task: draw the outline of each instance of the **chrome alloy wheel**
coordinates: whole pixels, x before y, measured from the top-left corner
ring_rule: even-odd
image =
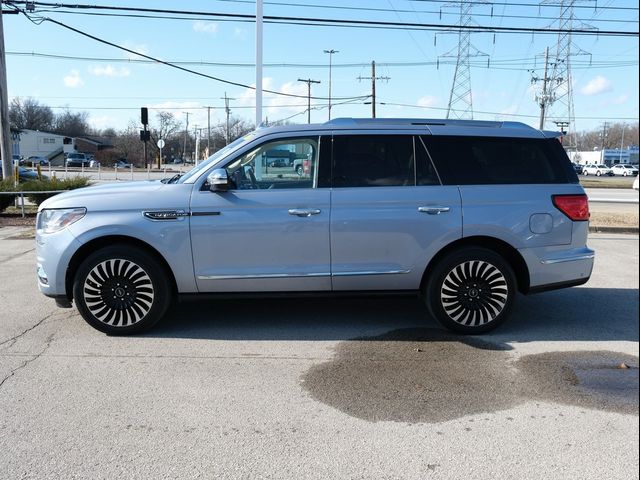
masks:
[[[154,288],[150,276],[142,267],[130,260],[122,259],[110,259],[97,264],[87,275],[83,287],[84,300],[89,311],[98,321],[111,326],[124,327],[133,325],[144,319],[151,309],[154,301]]]
[[[496,319],[505,308],[509,294],[508,283],[503,273],[494,265],[485,261],[477,260],[470,260],[462,263],[453,268],[446,276],[442,284],[440,295],[441,304],[446,314],[452,321],[465,326],[479,326],[484,325]]]

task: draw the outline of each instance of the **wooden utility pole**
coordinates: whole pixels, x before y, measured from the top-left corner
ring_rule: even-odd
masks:
[[[372,98],[371,102],[372,108],[372,118],[376,118],[376,80],[382,80],[387,81],[391,78],[386,76],[380,77],[376,77],[375,62],[376,61],[372,61],[371,65],[372,71],[371,77],[365,77],[359,76],[358,80],[362,81],[363,80],[371,80],[372,84]]]
[[[308,114],[308,124],[312,123],[310,118],[311,106],[311,84],[313,83],[318,84],[322,83],[319,81],[313,80],[309,78],[307,79],[300,79],[299,77],[298,81],[307,83],[308,89],[308,106],[307,110]]]
[[[11,139],[8,108],[8,102],[7,81],[5,55],[4,38],[2,15],[2,9],[0,4],[0,153],[2,160],[2,174],[4,178],[11,178],[13,174]]]

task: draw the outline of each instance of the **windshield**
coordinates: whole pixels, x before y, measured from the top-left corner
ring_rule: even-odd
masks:
[[[176,183],[183,183],[187,182],[191,179],[196,178],[203,171],[207,169],[232,152],[236,150],[241,146],[253,138],[253,134],[249,134],[237,139],[216,152],[206,160],[200,163],[188,172],[179,178]]]

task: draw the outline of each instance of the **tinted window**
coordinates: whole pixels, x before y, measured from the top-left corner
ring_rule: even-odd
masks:
[[[415,170],[413,136],[393,135],[346,135],[333,137],[333,187],[392,186],[415,185]]]
[[[444,184],[536,184],[577,182],[577,178],[561,145],[556,139],[532,139],[514,138],[425,136],[423,139],[441,177]]]
[[[416,166],[417,174],[416,181],[417,179],[417,185],[440,185],[440,180],[437,172],[423,142],[420,137],[414,137],[415,139]]]

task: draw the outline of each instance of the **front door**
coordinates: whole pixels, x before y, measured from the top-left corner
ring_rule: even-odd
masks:
[[[317,188],[319,137],[298,137],[290,139],[266,142],[230,161],[225,167],[233,187],[228,192],[214,193],[205,188],[192,194],[190,225],[195,276],[199,292],[327,291],[331,289],[329,228],[330,210],[330,190]],[[295,169],[296,160],[303,160],[308,167],[303,171]],[[275,154],[287,161],[273,162]]]

